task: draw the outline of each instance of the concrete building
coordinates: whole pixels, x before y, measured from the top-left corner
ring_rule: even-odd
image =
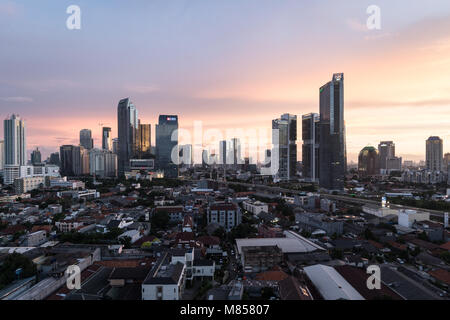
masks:
[[[4,119],[4,139],[5,165],[18,166],[24,166],[27,164],[26,143],[26,131],[25,122],[17,115],[13,114],[9,119]]]
[[[381,141],[378,145],[379,160],[380,168],[381,169],[387,169],[388,167],[387,162],[388,164],[388,159],[394,158],[395,156],[395,145],[393,141]]]
[[[89,167],[90,171],[90,175],[94,175],[101,178],[110,177],[117,177],[117,155],[112,152],[112,151],[96,149],[92,149],[89,153],[89,160],[90,162]]]
[[[443,171],[443,140],[436,136],[432,136],[427,139],[426,144],[426,166],[428,170],[433,171]]]
[[[380,162],[378,151],[374,147],[370,146],[366,146],[360,151],[358,159],[358,172],[360,176],[365,177],[372,176],[380,174],[380,167],[379,160]]]
[[[269,204],[258,201],[247,200],[242,203],[244,209],[250,212],[254,215],[257,216],[262,212],[268,212],[268,205]]]
[[[230,231],[233,228],[241,224],[242,220],[242,214],[238,206],[232,203],[214,203],[208,207],[207,212],[207,224],[216,223],[223,227],[226,231]]]
[[[427,212],[412,210],[400,210],[398,214],[398,224],[403,227],[409,228],[413,227],[412,226],[415,222],[426,221],[430,220],[430,214]]]
[[[112,151],[112,145],[111,128],[109,127],[103,127],[102,130],[102,148],[103,150]]]
[[[93,148],[94,146],[92,135],[92,131],[89,129],[82,129],[80,132],[80,145],[86,149],[89,150]]]
[[[32,190],[37,189],[45,185],[46,180],[44,176],[31,176],[33,177],[28,177],[16,178],[14,181],[14,187],[16,194],[21,194],[26,193]]]

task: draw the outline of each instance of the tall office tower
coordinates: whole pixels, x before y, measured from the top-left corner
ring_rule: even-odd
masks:
[[[310,113],[302,116],[302,138],[303,142],[302,149],[302,160],[303,170],[302,168],[303,177],[306,181],[317,182],[319,178],[319,142],[320,138],[319,131],[319,122],[320,118],[318,114],[314,113]]]
[[[360,151],[358,159],[358,171],[361,176],[369,176],[378,175],[380,172],[379,158],[379,154],[377,150],[372,146],[367,146]]]
[[[113,140],[112,138],[112,149],[113,153],[118,154],[118,138],[114,138]]]
[[[118,105],[118,148],[117,152],[118,158],[118,172],[119,176],[123,176],[125,171],[129,171],[130,163],[129,164],[130,159],[134,158],[134,154],[136,149],[136,138],[138,127],[138,112],[136,108],[129,98],[121,99]]]
[[[449,168],[450,164],[450,153],[446,153],[444,156],[443,163],[444,167],[443,169],[444,171],[448,171],[450,172]],[[0,143],[1,145],[1,141]]]
[[[237,168],[239,164],[243,164],[242,158],[241,155],[241,144],[239,139],[237,138],[233,138],[230,142],[230,147],[227,155],[228,157],[228,162]]]
[[[174,178],[178,178],[178,167],[176,163],[178,163],[178,116],[174,115],[160,115],[158,123],[156,126],[156,160],[158,168],[164,171],[164,177]]]
[[[378,148],[380,163],[380,169],[387,169],[387,161],[390,159],[395,157],[395,145],[393,141],[382,141],[378,144]]]
[[[141,124],[139,119],[138,125],[137,142],[137,157],[142,159],[147,158],[149,158],[151,153],[151,124]]]
[[[427,139],[426,144],[426,166],[428,170],[433,171],[443,171],[443,140],[436,136],[432,136]]]
[[[209,155],[208,150],[204,149],[203,151],[202,149],[202,167],[205,168],[208,166],[209,159]]]
[[[105,150],[111,151],[112,149],[112,143],[111,132],[111,128],[109,127],[103,127],[102,130],[102,149]]]
[[[272,122],[272,141],[274,148],[278,148],[278,172],[276,175],[279,180],[293,180],[296,174],[297,154],[297,146],[296,142],[297,138],[297,119],[296,115],[284,114],[278,119],[274,119]],[[275,134],[277,129],[279,134]],[[272,155],[277,154],[272,151]]]
[[[189,168],[193,166],[193,160],[192,145],[190,144],[186,145],[181,145],[179,148],[179,154],[181,158],[180,163],[182,163],[184,167],[185,167]]]
[[[13,115],[8,119],[4,119],[4,137],[5,165],[18,166],[25,166],[27,162],[26,146],[26,142],[25,123],[18,115]]]
[[[77,176],[82,174],[82,169],[81,148],[83,147],[71,145],[64,145],[60,147],[60,160],[61,164],[60,169],[61,176]]]
[[[224,165],[228,164],[227,163],[227,141],[225,140],[219,142],[219,164]]]
[[[58,152],[54,153],[52,153],[49,158],[48,163],[48,164],[52,164],[55,165],[60,166],[60,157]]]
[[[37,165],[42,163],[41,153],[38,147],[36,149],[32,151],[31,156],[31,161],[32,165]]]
[[[93,148],[94,143],[93,142],[92,135],[92,131],[89,129],[84,129],[80,131],[80,145],[89,150]]]
[[[319,186],[330,191],[339,191],[344,189],[344,180],[347,167],[346,160],[346,144],[345,133],[344,110],[344,76],[341,72],[333,75],[332,80],[320,88],[320,116],[319,129],[320,133],[319,164]]]
[[[4,148],[4,142],[2,139],[0,142],[0,172],[4,172],[3,171],[5,163],[5,159],[4,155],[5,157]]]

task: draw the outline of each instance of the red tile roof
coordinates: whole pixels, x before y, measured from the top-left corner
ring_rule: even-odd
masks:
[[[431,271],[430,270],[429,274],[436,279],[447,284],[448,285],[450,285],[450,272],[446,270],[442,269],[439,269]]]

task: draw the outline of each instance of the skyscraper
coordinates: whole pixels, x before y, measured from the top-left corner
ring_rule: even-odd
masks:
[[[320,138],[319,131],[319,122],[320,118],[318,114],[314,113],[310,113],[302,116],[302,141],[303,139],[302,152],[303,178],[307,181],[317,182],[319,178],[319,142]]]
[[[174,178],[178,177],[178,165],[177,167],[178,159],[178,116],[174,115],[160,115],[158,123],[156,126],[156,160],[158,168],[164,171],[164,177]]]
[[[129,160],[133,158],[136,148],[136,138],[138,126],[138,112],[136,108],[129,98],[121,99],[118,105],[118,172],[119,176],[123,176],[125,171],[129,171]]]
[[[361,176],[371,176],[380,174],[379,158],[379,154],[377,150],[372,146],[367,146],[361,150],[359,154],[358,161],[358,171]]]
[[[426,166],[428,170],[433,171],[443,171],[443,140],[436,136],[432,136],[427,139],[426,144]]]
[[[5,157],[4,148],[4,142],[2,139],[0,142],[0,172],[4,172],[3,171],[5,163],[5,159],[4,155]]]
[[[80,145],[89,150],[93,148],[93,146],[92,131],[89,129],[82,129],[80,132]]]
[[[137,156],[142,159],[144,158],[148,158],[150,156],[151,144],[151,124],[141,124],[139,120],[137,138]]]
[[[281,180],[293,180],[296,174],[297,154],[297,146],[296,142],[297,138],[297,119],[296,115],[284,114],[278,119],[274,119],[272,122],[272,131],[273,129],[272,141],[274,148],[278,148],[278,169],[277,178]],[[276,130],[278,130],[278,134],[275,134]]]
[[[5,165],[20,166],[25,166],[27,162],[26,149],[25,122],[17,115],[13,115],[8,119],[4,119],[4,135]]]
[[[32,151],[31,156],[31,162],[33,165],[37,165],[42,163],[41,154],[41,153],[39,149],[40,148],[36,148],[36,149]]]
[[[49,158],[48,163],[48,164],[52,164],[55,165],[60,166],[60,157],[58,152],[54,153],[52,153]]]
[[[240,139],[238,138],[232,138],[230,142],[230,147],[227,155],[228,157],[228,162],[226,163],[229,163],[233,165],[237,168],[238,165],[243,164],[242,158],[241,155],[241,146]]]
[[[450,164],[450,153],[446,153],[444,156],[443,163],[444,167],[443,169],[444,171],[448,171],[450,172],[449,168]],[[0,143],[1,145],[1,141]]]
[[[62,176],[75,176],[80,175],[82,170],[81,165],[81,148],[83,147],[71,145],[64,145],[60,147],[60,160],[61,164],[60,168],[60,172]]]
[[[227,163],[227,141],[225,140],[219,142],[219,163],[223,165],[226,165]]]
[[[105,150],[111,151],[112,149],[112,143],[111,132],[111,128],[109,127],[103,127],[102,130],[102,149]]]
[[[388,160],[394,158],[395,156],[395,145],[393,141],[382,141],[378,144],[378,148],[380,163],[380,169],[387,169],[387,164]]]
[[[344,110],[344,76],[341,72],[333,75],[332,80],[324,85],[320,89],[320,120],[319,125],[320,129],[319,168],[320,175],[319,182],[320,187],[330,191],[338,191],[343,190],[346,170],[346,144],[345,133]]]

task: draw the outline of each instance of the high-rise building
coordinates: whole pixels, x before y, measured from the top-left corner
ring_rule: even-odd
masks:
[[[319,177],[319,142],[320,138],[319,131],[319,122],[320,118],[318,114],[314,113],[310,113],[302,116],[302,138],[303,142],[302,149],[302,169],[303,177],[306,181],[310,181],[314,182],[318,181]]]
[[[111,132],[111,128],[109,127],[103,127],[102,130],[102,149],[105,150],[112,151],[112,143]]]
[[[60,147],[60,160],[61,164],[60,168],[60,172],[62,176],[75,176],[80,175],[82,170],[81,167],[81,152],[80,154],[81,147],[72,145],[64,145]]]
[[[31,156],[31,162],[33,165],[42,164],[41,153],[39,149],[40,148],[36,148],[36,149],[32,151]]]
[[[107,150],[92,149],[89,153],[89,171],[90,175],[102,178],[109,177],[117,177],[117,155]]]
[[[25,166],[27,162],[26,146],[26,142],[25,123],[18,115],[13,115],[8,119],[4,119],[4,137],[5,165],[18,166]]]
[[[190,168],[193,164],[193,160],[192,145],[190,144],[186,144],[188,145],[181,145],[179,148],[179,154],[181,158],[180,163],[183,163],[184,166]]]
[[[4,146],[4,142],[2,139],[0,142],[0,173],[3,173],[4,166],[5,164],[5,159]]]
[[[445,171],[449,171],[450,173],[450,167],[449,169],[450,163],[450,153],[446,153],[444,156],[443,163],[444,167],[443,170]]]
[[[174,178],[178,177],[178,137],[178,115],[160,115],[158,123],[156,126],[156,160],[158,168],[163,171],[165,177]]]
[[[112,149],[113,153],[118,154],[118,138],[114,138],[113,140],[112,138]]]
[[[232,138],[230,142],[228,154],[228,162],[226,163],[232,164],[236,168],[243,163],[241,152],[241,143],[239,138]]]
[[[80,146],[79,150],[80,154],[80,160],[81,166],[79,174],[82,175],[89,175],[90,173],[90,155],[89,151],[93,149],[87,149],[81,146]]]
[[[129,171],[130,159],[134,158],[134,154],[136,149],[136,138],[138,127],[138,112],[136,108],[129,98],[121,99],[118,105],[118,153],[117,151],[118,159],[118,175],[123,176],[125,171]]]
[[[281,180],[293,180],[296,174],[297,156],[297,116],[289,114],[284,114],[278,119],[274,119],[272,122],[272,143],[277,150],[277,152],[272,152],[272,155],[278,154],[278,172],[275,177]]]
[[[432,136],[427,139],[426,144],[426,166],[428,170],[433,171],[443,171],[443,140],[436,136]]]
[[[378,144],[378,148],[380,163],[380,169],[387,169],[387,165],[388,159],[394,158],[395,156],[395,145],[393,141],[382,141]]]
[[[149,157],[151,153],[151,124],[141,124],[139,120],[137,138],[137,157],[142,159],[145,158],[149,158]]]
[[[377,150],[372,146],[367,146],[361,150],[359,154],[358,161],[358,171],[361,176],[371,176],[378,175],[380,172],[379,158],[379,154]]]
[[[58,166],[60,166],[60,157],[58,152],[54,153],[52,153],[49,158],[48,163],[48,164],[52,164]]]
[[[219,164],[224,165],[228,164],[227,163],[227,141],[225,140],[219,142]]]
[[[319,168],[319,186],[324,189],[331,191],[343,191],[345,174],[347,169],[346,158],[346,144],[344,114],[344,76],[341,72],[333,75],[332,80],[324,85],[320,89],[320,120],[319,125],[320,129]]]
[[[80,132],[80,145],[89,150],[93,148],[94,143],[93,142],[92,135],[92,131],[89,129],[82,129]]]

